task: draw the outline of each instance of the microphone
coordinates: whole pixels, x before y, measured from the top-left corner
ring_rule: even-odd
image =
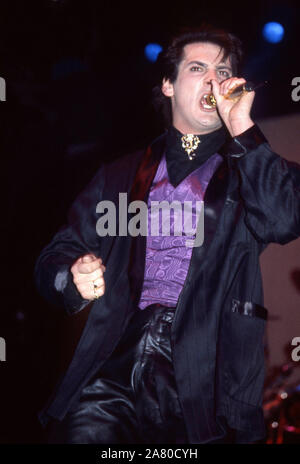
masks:
[[[237,86],[230,89],[224,96],[224,98],[231,100],[239,100],[239,99],[244,93],[253,91],[267,84],[269,82],[267,81],[261,82],[256,85],[253,83],[249,81],[245,83]],[[212,92],[204,97],[207,104],[212,107],[215,107],[217,104],[216,100]]]

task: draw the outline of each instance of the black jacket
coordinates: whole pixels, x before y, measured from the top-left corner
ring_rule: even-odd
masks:
[[[200,247],[194,247],[187,277],[177,305],[171,335],[175,376],[190,443],[205,443],[224,435],[228,427],[235,430],[237,442],[250,442],[264,438],[265,432],[262,404],[262,395],[264,379],[264,350],[263,340],[267,311],[263,306],[263,298],[259,256],[269,242],[284,244],[300,236],[300,167],[274,154],[258,127],[254,126],[223,147],[223,161],[213,176],[206,190],[204,201],[204,244]],[[56,234],[52,241],[42,252],[36,265],[35,276],[38,289],[47,300],[57,305],[63,305],[69,313],[75,313],[87,305],[88,301],[81,298],[72,281],[70,267],[79,256],[91,252],[102,258],[106,267],[105,277],[106,287],[105,295],[93,303],[82,335],[67,371],[60,381],[52,397],[40,415],[41,424],[46,424],[50,416],[61,420],[78,397],[82,389],[113,351],[136,308],[143,282],[145,259],[146,237],[116,236],[99,237],[96,232],[96,223],[99,216],[96,212],[96,204],[103,199],[112,201],[118,206],[119,192],[130,192],[129,202],[135,199],[147,201],[149,190],[165,146],[165,134],[154,141],[145,153],[141,152],[125,157],[101,168],[90,184],[74,203],[69,214],[69,223]]]

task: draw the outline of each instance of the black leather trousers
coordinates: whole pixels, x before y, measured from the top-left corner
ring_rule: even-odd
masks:
[[[136,443],[156,444],[173,443],[188,443],[187,434],[177,393],[172,361],[172,355],[170,343],[170,331],[175,309],[157,305],[152,305],[143,310],[137,310],[114,351],[98,372],[83,389],[78,402],[74,405],[61,422],[52,420],[48,443],[85,443],[91,444]]]

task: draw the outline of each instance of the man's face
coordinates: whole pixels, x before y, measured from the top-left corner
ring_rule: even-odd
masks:
[[[180,132],[184,133],[203,134],[211,132],[221,127],[222,123],[216,108],[209,108],[205,102],[203,97],[213,91],[209,80],[216,79],[219,83],[232,76],[232,69],[229,58],[225,60],[222,59],[223,51],[219,46],[208,42],[197,42],[185,46],[183,58],[179,65],[176,81],[172,83],[168,80],[163,82],[162,89],[164,95],[171,97],[173,124]]]

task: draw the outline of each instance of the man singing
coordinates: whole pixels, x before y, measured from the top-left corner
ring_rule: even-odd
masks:
[[[300,167],[273,153],[266,139],[251,118],[250,112],[255,95],[254,91],[245,92],[236,99],[229,98],[232,89],[246,82],[238,75],[241,56],[240,41],[231,34],[208,26],[179,34],[160,55],[161,81],[154,94],[166,119],[167,130],[146,149],[102,166],[86,189],[82,192],[71,207],[67,225],[60,230],[42,252],[36,264],[35,277],[38,290],[47,300],[73,314],[91,305],[88,319],[72,360],[40,416],[41,423],[50,427],[49,443],[217,443],[221,442],[248,443],[263,439],[265,435],[262,401],[264,374],[263,338],[267,316],[263,301],[259,256],[269,242],[286,243],[300,236]],[[173,217],[169,234],[152,234],[120,233],[120,226],[115,234],[98,234],[97,223],[100,217],[98,204],[104,200],[114,203],[118,227],[123,220],[118,193],[127,193],[130,204],[143,201],[148,207],[148,218],[151,222],[150,206],[155,202],[191,202],[193,221],[197,217],[194,204],[203,201],[204,230],[202,246],[189,246],[191,237],[188,233],[176,234]],[[210,105],[209,94],[214,96],[216,106]]]

